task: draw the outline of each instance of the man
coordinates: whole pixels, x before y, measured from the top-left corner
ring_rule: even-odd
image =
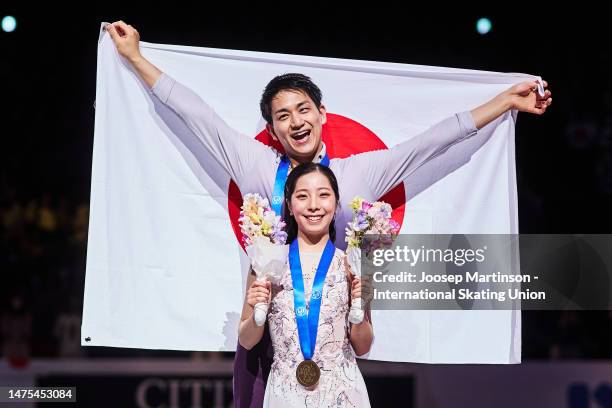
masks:
[[[451,146],[475,134],[484,126],[511,109],[542,115],[551,103],[550,91],[545,91],[543,98],[536,95],[536,82],[527,82],[515,85],[486,103],[468,112],[461,112],[440,122],[421,134],[389,149],[364,153],[342,159],[328,159],[322,137],[322,127],[326,122],[326,109],[319,89],[309,78],[299,74],[288,74],[279,76],[270,81],[263,93],[260,107],[269,133],[284,147],[284,155],[246,135],[240,133],[231,128],[197,95],[164,73],[144,58],[139,51],[139,33],[131,26],[120,21],[106,27],[121,56],[125,58],[159,101],[174,111],[198,138],[211,157],[228,173],[244,193],[258,193],[275,203],[275,189],[278,185],[277,175],[284,162],[290,169],[298,164],[311,161],[327,163],[336,176],[340,190],[340,209],[336,218],[337,230],[342,231],[351,217],[348,203],[356,194],[369,201],[375,201],[400,183],[407,180],[413,172],[429,160],[443,153]],[[271,360],[269,339],[264,338],[256,347],[248,352],[238,345],[234,370],[234,399],[237,407],[258,407],[262,405],[266,379]],[[343,234],[338,234],[336,245],[341,248],[345,247]]]

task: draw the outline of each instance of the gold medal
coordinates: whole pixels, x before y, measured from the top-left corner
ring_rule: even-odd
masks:
[[[296,370],[296,376],[299,383],[303,386],[307,388],[311,387],[319,382],[320,374],[320,369],[314,361],[310,360],[303,360],[298,366]]]

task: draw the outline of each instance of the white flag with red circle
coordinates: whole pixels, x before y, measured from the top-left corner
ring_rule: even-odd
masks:
[[[102,32],[99,41],[90,223],[82,330],[82,345],[181,350],[235,351],[237,343],[237,329],[243,302],[245,272],[249,263],[236,238],[231,221],[233,214],[231,180],[211,164],[201,163],[193,152],[197,147],[177,138],[158,117],[150,93],[119,55],[107,34]],[[265,140],[264,123],[259,111],[259,101],[263,88],[272,77],[285,72],[300,72],[312,77],[323,91],[325,104],[331,115],[324,131],[331,157],[343,157],[351,153],[398,144],[454,113],[474,108],[515,83],[535,77],[524,75],[377,62],[142,43],[141,51],[148,60],[204,98],[227,123],[243,133]],[[403,233],[518,233],[514,145],[515,113],[509,112],[487,128],[482,137],[460,143],[479,145],[467,156],[464,149],[451,150],[418,170],[412,181],[394,192]],[[436,363],[520,363],[520,311],[373,311],[375,339],[369,358],[379,360]],[[441,179],[432,179],[437,174],[446,174]]]

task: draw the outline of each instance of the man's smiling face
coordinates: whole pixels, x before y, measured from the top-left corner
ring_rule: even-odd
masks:
[[[304,91],[288,89],[279,92],[273,97],[271,103],[272,125],[268,124],[267,128],[273,137],[280,142],[289,158],[300,163],[311,161],[321,148],[322,126],[326,121],[326,112],[323,104],[318,109],[314,102]]]

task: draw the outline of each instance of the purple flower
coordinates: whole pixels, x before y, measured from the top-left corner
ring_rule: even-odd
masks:
[[[283,245],[286,242],[287,238],[287,233],[283,231],[274,232],[272,236],[275,243]]]
[[[392,234],[398,234],[400,229],[400,225],[394,220],[392,218],[389,222],[392,228]]]
[[[368,228],[369,224],[365,213],[360,212],[357,217],[357,219],[355,225],[355,229],[356,231],[360,231],[365,229]]]

